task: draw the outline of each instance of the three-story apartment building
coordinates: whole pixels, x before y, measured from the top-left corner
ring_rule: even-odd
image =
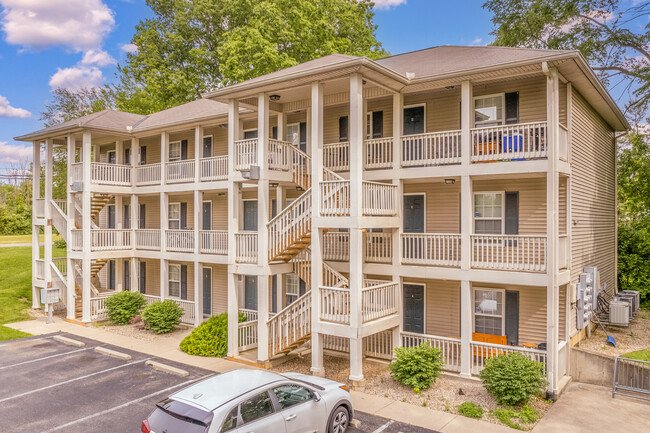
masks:
[[[121,290],[141,290],[148,302],[173,298],[184,310],[183,322],[194,326],[211,315],[229,312],[229,357],[252,350],[260,364],[310,342],[313,374],[324,374],[323,349],[349,352],[351,381],[363,381],[363,356],[390,358],[393,347],[427,342],[442,349],[446,369],[467,377],[478,373],[489,356],[516,351],[545,363],[550,393],[555,394],[566,377],[571,337],[577,332],[574,285],[584,266],[597,266],[608,289],[616,288],[616,152],[614,132],[629,128],[624,117],[578,52],[512,48],[442,46],[376,60],[335,54],[217,90],[200,100],[147,116],[106,110],[18,138],[33,142],[35,167],[45,164],[45,190],[34,180],[33,304],[39,307],[38,287],[58,290],[69,319],[87,322],[105,317],[104,297]],[[52,153],[58,146],[68,155],[68,197],[52,197]],[[68,241],[67,259],[52,259],[53,227]],[[44,257],[40,256],[37,237],[42,226],[46,240]],[[243,312],[249,320],[238,324],[237,312]]]

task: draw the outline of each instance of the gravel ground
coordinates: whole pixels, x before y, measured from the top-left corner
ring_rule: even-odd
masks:
[[[616,348],[606,344],[606,335],[602,328],[598,327],[592,334],[591,337],[581,342],[579,347],[586,350],[608,355],[616,356],[635,351],[650,348],[650,311],[644,310],[640,310],[635,318],[631,322],[629,327],[621,327],[605,325],[608,334],[614,337],[616,344]]]
[[[464,402],[469,401],[481,406],[484,410],[483,420],[497,424],[501,424],[497,419],[488,416],[489,411],[498,407],[494,398],[489,395],[479,380],[467,380],[444,374],[436,382],[430,389],[424,390],[417,394],[412,390],[398,383],[392,379],[386,367],[388,363],[365,361],[363,367],[366,380],[364,392],[419,406],[425,406],[431,409],[453,413],[457,413],[457,406]],[[326,369],[326,377],[340,382],[349,384],[349,362],[347,358],[324,355],[324,362]],[[279,372],[293,371],[310,374],[311,359],[308,353],[304,357],[293,359],[273,368]],[[540,398],[534,397],[529,404],[539,412],[540,418],[550,409],[551,404]]]
[[[113,325],[108,322],[101,322],[95,325],[109,332],[146,341],[158,341],[162,339],[174,339],[180,341],[191,332],[191,329],[185,326],[179,326],[172,332],[165,334],[156,334],[144,328],[141,323],[133,325]]]

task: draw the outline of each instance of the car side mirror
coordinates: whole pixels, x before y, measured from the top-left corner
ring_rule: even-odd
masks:
[[[321,399],[321,395],[319,393],[315,392],[313,392],[312,395],[312,400],[316,402],[319,402]]]

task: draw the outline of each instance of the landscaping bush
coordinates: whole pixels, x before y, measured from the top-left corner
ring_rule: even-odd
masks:
[[[544,364],[530,359],[519,353],[512,353],[505,355],[500,355],[486,360],[484,369],[480,372],[480,377],[487,391],[494,396],[499,404],[511,406],[527,402],[531,396],[541,392],[546,383],[544,376]]]
[[[105,302],[107,314],[111,321],[116,324],[123,325],[129,324],[131,319],[137,315],[141,308],[145,305],[146,301],[143,295],[138,292],[123,291],[114,294],[106,299]]]
[[[466,417],[480,419],[483,415],[483,409],[479,406],[472,402],[465,402],[457,407],[458,414],[462,415]]]
[[[193,355],[209,357],[224,357],[227,353],[228,331],[228,317],[227,312],[219,315],[210,317],[209,319],[202,323],[180,342],[180,349],[184,352]],[[246,321],[246,316],[240,312],[239,317],[239,323]]]
[[[56,248],[66,249],[67,247],[65,240],[61,239],[57,239],[57,240],[53,242],[53,246]]]
[[[431,347],[428,342],[416,347],[401,347],[395,349],[395,358],[388,366],[393,378],[397,381],[411,388],[420,390],[429,388],[435,381],[440,376],[440,372],[443,366],[442,355],[440,349]]]
[[[539,418],[539,415],[536,410],[526,404],[519,412],[511,408],[498,408],[490,412],[490,415],[496,418],[505,425],[518,430],[526,430],[531,427],[526,427],[515,421],[513,419],[518,419],[524,424],[528,424],[536,422]]]
[[[168,299],[161,302],[155,302],[145,307],[142,312],[142,320],[146,328],[152,330],[154,333],[159,334],[167,333],[172,331],[176,325],[178,325],[183,314],[183,310],[174,300]]]

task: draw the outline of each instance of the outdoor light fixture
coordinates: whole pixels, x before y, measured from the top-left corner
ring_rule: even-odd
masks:
[[[277,94],[272,94],[274,95],[270,95],[269,98],[272,101],[279,101],[281,97]]]
[[[279,186],[279,184],[277,183],[271,183],[268,185],[272,188],[275,188]]]
[[[304,191],[304,190],[301,186],[297,186],[296,189],[296,191]]]
[[[455,184],[455,179],[451,178],[446,178],[448,179],[444,179],[445,184]]]

